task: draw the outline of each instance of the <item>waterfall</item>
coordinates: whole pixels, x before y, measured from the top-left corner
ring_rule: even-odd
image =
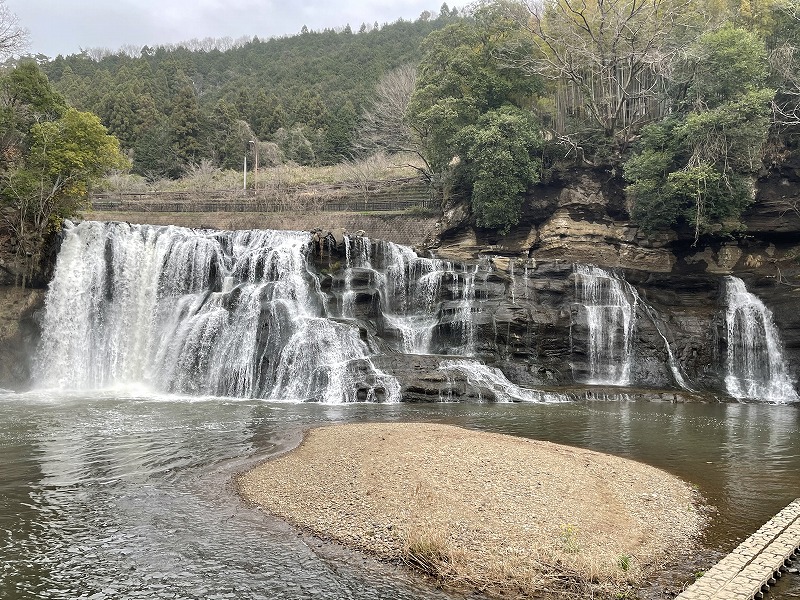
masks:
[[[630,293],[628,284],[600,268],[586,265],[575,265],[574,270],[575,275],[576,297],[580,312],[584,317],[588,332],[589,376],[587,383],[601,385],[615,385],[620,386],[629,384],[632,361],[636,306],[636,296]]]
[[[679,387],[687,391],[694,391],[687,383],[674,356],[671,345],[667,336],[666,329],[655,309],[642,299],[634,287],[626,282],[624,282],[628,288],[629,292],[635,300],[635,306],[641,306],[652,323],[664,343],[668,364],[674,380]]]
[[[398,350],[408,354],[422,354],[439,353],[467,356],[474,354],[475,350],[473,316],[475,309],[475,276],[479,269],[478,265],[466,266],[439,259],[420,257],[412,249],[389,242],[378,241],[374,260],[381,301],[382,315],[388,326],[399,332],[402,342]],[[433,339],[437,329],[449,329],[452,334],[448,339],[443,335],[437,340]]]
[[[795,402],[800,400],[787,371],[782,351],[782,345],[770,311],[757,296],[749,292],[741,279],[730,276],[725,278],[726,323],[728,340],[725,384],[730,395],[738,399],[757,399],[775,402]]]
[[[80,389],[141,385],[169,393],[271,398],[276,400],[338,402],[361,400],[399,401],[399,383],[372,365],[370,350],[356,326],[330,321],[327,299],[308,261],[310,235],[301,232],[263,231],[214,232],[173,227],[86,222],[76,225],[68,224],[47,297],[42,339],[34,365],[34,378],[40,386]]]
[[[509,263],[509,269],[508,269],[510,280],[509,294],[511,299],[511,304],[516,306],[516,286],[517,284],[515,275],[514,264],[514,260],[510,260]]]
[[[475,331],[473,318],[473,314],[475,303],[475,279],[478,272],[479,266],[475,265],[472,271],[465,274],[463,286],[460,292],[460,298],[457,303],[453,321],[456,329],[460,335],[460,348],[452,353],[467,356],[473,356],[475,353]],[[457,288],[454,293],[458,294]]]
[[[467,383],[478,391],[479,397],[483,401],[483,392],[488,392],[491,400],[498,402],[527,402],[542,403],[563,402],[567,400],[565,395],[520,387],[508,380],[504,374],[499,369],[488,366],[478,361],[461,359],[463,360],[445,360],[440,363],[439,370],[445,372],[457,372],[466,377]],[[441,398],[445,401],[450,398]]]
[[[341,316],[345,318],[354,318],[355,293],[353,290],[353,282],[355,269],[371,270],[371,246],[369,238],[358,236],[352,238],[349,236],[344,236],[345,261],[343,291],[341,297]]]
[[[442,278],[447,270],[447,263],[433,259],[421,258],[410,248],[392,243],[380,241],[377,245],[377,253],[380,259],[382,268],[378,278],[380,298],[383,317],[389,327],[398,331],[401,339],[401,346],[397,349],[407,354],[429,354],[434,329],[438,323],[437,302]]]
[[[534,280],[535,261],[509,261],[508,275],[495,273],[491,261],[466,264],[419,255],[411,248],[358,235],[320,249],[309,233],[286,231],[217,231],[118,223],[67,224],[42,319],[42,335],[32,367],[32,378],[39,387],[79,390],[131,387],[173,394],[334,403],[400,401],[400,376],[410,397],[447,396],[441,373],[461,389],[466,383],[490,400],[537,402],[564,399],[558,394],[519,387],[476,357],[505,343],[509,360],[530,359],[529,372],[547,365],[555,351],[550,328],[555,308],[562,320],[563,278],[550,294],[547,281]],[[583,383],[619,387],[631,383],[637,315],[654,323],[643,342],[656,345],[641,370],[649,376],[652,356],[665,357],[677,387],[691,390],[675,358],[667,325],[623,278],[593,266],[573,266],[574,320],[570,326],[574,356],[586,362],[572,367]],[[785,402],[798,401],[769,310],[735,278],[725,279],[728,343],[725,384],[731,396]],[[421,366],[442,364],[432,383],[419,376]],[[541,328],[542,349],[530,342]],[[419,360],[413,355],[435,355]]]
[[[524,263],[523,282],[524,280],[524,299],[529,301],[529,289],[528,285],[529,279],[529,263],[530,261],[526,259]]]

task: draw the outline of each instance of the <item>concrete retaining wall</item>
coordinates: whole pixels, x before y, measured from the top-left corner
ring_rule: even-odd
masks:
[[[174,225],[195,228],[205,228],[225,230],[250,229],[271,229],[308,231],[317,227],[325,229],[342,228],[352,233],[362,229],[369,238],[380,239],[411,246],[422,246],[434,239],[438,231],[437,218],[392,214],[366,214],[338,212],[303,213],[284,212],[280,213],[228,213],[224,212],[202,213],[161,213],[106,211],[87,211],[82,214],[84,220],[113,221],[158,225]]]

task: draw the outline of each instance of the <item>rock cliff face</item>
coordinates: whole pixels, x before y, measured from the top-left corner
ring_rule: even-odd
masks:
[[[770,309],[781,336],[790,378],[796,382],[800,372],[800,195],[795,172],[773,174],[759,182],[756,200],[745,216],[746,233],[735,241],[693,239],[679,233],[647,236],[632,223],[619,183],[612,173],[583,170],[569,173],[562,182],[531,192],[521,224],[504,237],[473,227],[464,208],[452,207],[445,212],[439,246],[434,250],[439,256],[464,260],[491,259],[495,270],[481,288],[488,314],[482,317],[480,351],[496,358],[509,376],[524,383],[569,383],[587,380],[588,329],[583,325],[573,264],[597,265],[629,283],[637,298],[631,385],[676,387],[675,368],[685,377],[686,386],[695,389],[724,390],[728,336],[725,315],[726,276],[737,276]]]
[[[23,266],[13,251],[13,241],[6,231],[0,229],[0,388],[21,389],[28,387],[30,375],[30,358],[35,350],[40,334],[38,317],[44,305],[45,289],[52,272],[58,247],[57,235],[47,242],[46,247],[41,263],[33,267]],[[24,279],[27,283],[27,288],[19,287]]]
[[[579,396],[608,389],[638,397],[644,389],[660,398],[729,397],[729,355],[751,353],[747,360],[758,363],[763,355],[783,349],[784,359],[775,364],[757,365],[772,380],[795,386],[800,372],[800,199],[794,172],[776,173],[760,182],[757,199],[746,215],[746,235],[734,240],[695,240],[688,234],[645,235],[632,223],[618,178],[612,173],[577,169],[551,185],[539,187],[529,195],[522,223],[505,236],[473,227],[467,207],[456,204],[445,209],[436,241],[417,255],[408,248],[369,239],[376,236],[365,225],[363,235],[336,229],[312,230],[308,266],[326,299],[331,319],[357,325],[360,338],[368,344],[375,368],[397,377],[404,400],[498,399],[504,386],[517,384]],[[33,346],[37,334],[34,314],[42,294],[14,298],[5,314],[22,328],[8,329],[0,374],[0,387],[16,385],[26,376],[24,348]],[[744,324],[730,319],[762,318],[748,330],[755,339],[769,329],[757,307],[732,312],[733,275],[769,309],[778,333],[777,346],[749,347]],[[384,393],[374,381],[364,388],[364,395]],[[794,401],[796,394],[792,391],[778,399]],[[459,357],[482,361],[461,364]],[[364,361],[364,373],[373,368]]]
[[[30,365],[29,360],[35,349],[40,334],[38,324],[37,313],[44,304],[44,289],[24,289],[17,287],[0,287],[0,388],[22,389],[27,387],[30,375]]]

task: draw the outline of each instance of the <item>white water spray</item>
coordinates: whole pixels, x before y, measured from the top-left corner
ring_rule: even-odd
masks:
[[[780,403],[796,402],[800,399],[788,374],[783,356],[782,345],[770,311],[757,296],[749,292],[741,279],[730,276],[725,278],[726,321],[728,341],[725,384],[730,395],[738,399],[757,399]]]
[[[563,402],[567,400],[566,396],[560,394],[525,388],[519,386],[509,381],[499,368],[490,367],[479,361],[461,359],[463,360],[445,360],[440,363],[439,370],[446,372],[456,372],[465,376],[467,383],[478,391],[479,399],[483,400],[481,390],[486,390],[495,402],[522,402],[545,403]]]
[[[34,378],[41,387],[88,389],[144,384],[157,391],[186,394],[260,397],[296,401],[346,402],[356,400],[399,401],[399,383],[372,365],[369,350],[356,327],[327,320],[327,304],[317,276],[308,268],[309,235],[301,232],[257,231],[219,232],[111,223],[84,222],[77,226],[68,224],[47,299],[42,339],[35,364]]]
[[[576,296],[580,310],[584,316],[588,330],[589,370],[589,384],[622,386],[629,384],[632,363],[633,345],[633,336],[635,328],[636,296],[631,295],[626,288],[627,284],[604,270],[594,266],[574,265]]]

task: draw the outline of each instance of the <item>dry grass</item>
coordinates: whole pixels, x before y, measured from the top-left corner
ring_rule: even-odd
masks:
[[[411,166],[421,166],[418,159],[401,155],[395,156],[389,156],[382,154],[377,154],[363,159],[347,161],[336,165],[315,167],[295,165],[282,165],[259,170],[259,181],[268,184],[274,182],[292,186],[301,185],[347,183],[358,184],[366,180],[373,181],[381,181],[399,179],[417,176],[420,172]]]
[[[315,167],[290,164],[259,168],[257,181],[260,189],[269,190],[307,185],[360,184],[366,181],[387,181],[418,176],[419,172],[415,167],[421,167],[420,161],[413,156],[377,154],[366,158],[348,161],[336,165]],[[98,186],[97,191],[138,193],[157,192],[203,192],[233,190],[241,190],[244,176],[240,170],[222,170],[205,161],[188,169],[183,178],[176,180],[162,179],[150,181],[138,175],[118,173],[108,177]],[[248,174],[248,185],[252,188],[254,181],[254,174],[252,170]]]
[[[499,553],[490,551],[478,557],[464,545],[464,541],[454,529],[452,522],[436,522],[426,517],[429,507],[446,499],[438,496],[430,485],[418,483],[407,514],[407,524],[402,533],[401,559],[406,565],[450,586],[475,589],[505,596],[550,596],[557,598],[580,600],[597,597],[619,597],[644,574],[640,568],[633,567],[631,555],[612,556],[582,555],[576,526],[570,524],[560,524],[557,545],[551,548],[520,548],[506,547]],[[607,568],[614,559],[618,569]]]
[[[662,471],[629,460],[565,446],[439,425],[413,424],[353,424],[312,430],[299,448],[240,477],[241,493],[267,510],[321,536],[391,559],[396,559],[447,584],[483,590],[493,594],[529,597],[590,598],[615,597],[628,592],[629,586],[683,551],[689,552],[702,521],[694,507],[695,495],[689,486]]]

